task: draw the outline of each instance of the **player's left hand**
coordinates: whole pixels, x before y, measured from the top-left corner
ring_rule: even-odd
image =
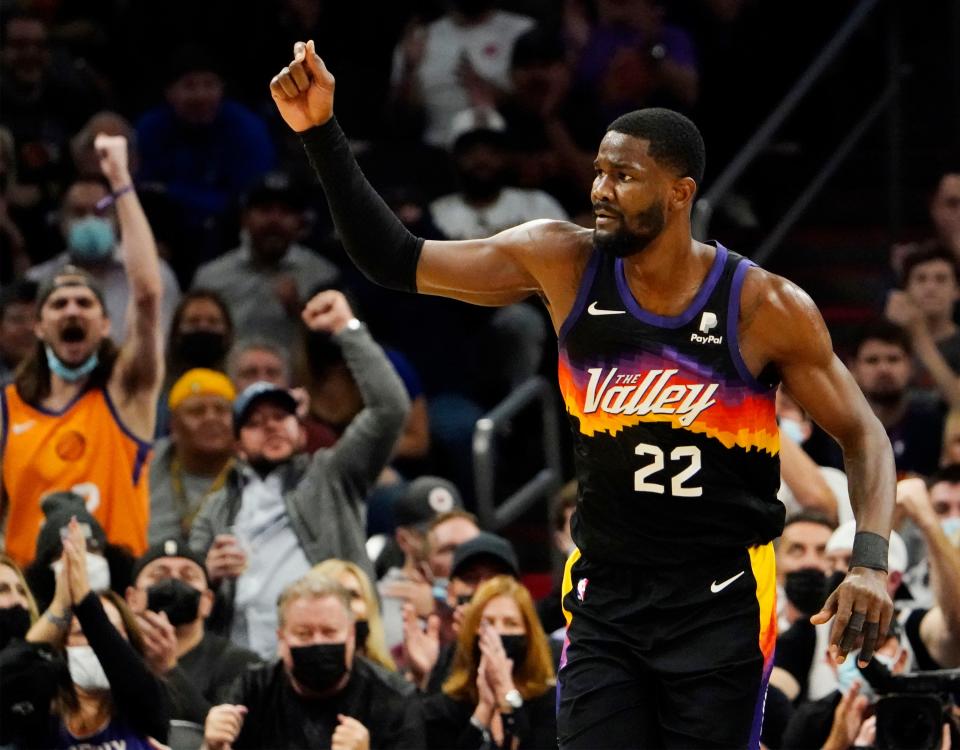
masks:
[[[860,647],[858,664],[865,667],[872,658],[875,651],[884,642],[893,614],[893,604],[886,590],[887,572],[861,567],[854,567],[848,573],[845,579],[827,599],[821,611],[811,617],[810,622],[816,625],[826,623],[836,615],[830,636],[830,650],[837,663],[842,663],[850,651]]]

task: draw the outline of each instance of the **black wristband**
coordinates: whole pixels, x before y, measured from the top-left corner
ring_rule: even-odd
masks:
[[[397,290],[415,292],[417,263],[424,240],[413,235],[394,214],[364,176],[351,151],[349,143],[334,116],[329,121],[300,134],[309,160],[321,182],[338,235],[347,253],[365,275],[376,283]]]
[[[864,567],[887,572],[888,568],[888,540],[876,533],[863,531],[855,534],[850,560],[849,567]]]

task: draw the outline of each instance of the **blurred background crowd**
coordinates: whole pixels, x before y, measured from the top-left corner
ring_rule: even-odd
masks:
[[[0,562],[0,747],[21,746],[232,747],[555,747],[555,676],[563,639],[560,580],[577,493],[566,434],[528,408],[497,428],[495,500],[505,499],[548,462],[543,444],[561,446],[564,463],[543,496],[507,524],[493,524],[479,504],[473,437],[477,421],[534,377],[553,379],[557,361],[549,319],[535,300],[496,310],[392,292],[370,285],[344,255],[299,140],[281,121],[269,96],[269,79],[290,60],[294,41],[312,39],[337,81],[335,112],[364,171],[405,225],[422,238],[475,239],[538,217],[594,223],[589,197],[595,151],[609,121],[632,109],[662,105],[688,114],[703,131],[709,161],[703,196],[851,16],[866,14],[826,71],[715,205],[709,235],[749,257],[886,85],[894,84],[880,114],[762,262],[808,289],[824,313],[836,345],[890,436],[900,480],[889,579],[898,617],[878,658],[895,674],[960,665],[960,2],[919,9],[866,0],[789,6],[752,0],[419,0],[391,3],[345,3],[320,0],[169,1],[1,0],[0,9],[0,367],[6,556]],[[82,481],[46,482],[14,440],[33,426],[9,405],[26,362],[43,350],[35,332],[49,283],[68,263],[95,285],[115,344],[126,341],[131,283],[122,227],[93,142],[101,132],[126,138],[132,182],[155,238],[160,261],[159,319],[165,364],[152,443],[140,440],[129,496]],[[786,528],[777,545],[780,632],[763,742],[769,748],[872,746],[876,742],[875,692],[852,660],[836,665],[826,653],[828,629],[807,622],[847,564],[854,534],[840,448],[783,391],[778,396]],[[150,509],[132,538],[113,521],[140,501]],[[55,447],[65,463],[98,448],[81,435]],[[313,299],[332,311],[334,323],[312,326],[302,310]]]

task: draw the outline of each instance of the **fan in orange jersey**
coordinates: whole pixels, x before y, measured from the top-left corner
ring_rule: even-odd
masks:
[[[103,526],[110,542],[128,547],[135,556],[145,551],[148,520],[148,464],[155,419],[155,406],[163,374],[159,312],[162,290],[155,240],[131,182],[125,137],[99,135],[94,143],[112,196],[96,204],[97,215],[84,218],[85,231],[95,233],[107,222],[117,222],[122,236],[124,264],[131,292],[127,318],[127,338],[118,349],[109,337],[111,326],[100,291],[91,277],[78,268],[66,266],[44,283],[38,295],[37,348],[18,370],[15,382],[0,392],[0,442],[6,525],[6,552],[23,566],[32,560],[43,516],[40,505],[44,495],[69,489],[85,497],[87,508]]]

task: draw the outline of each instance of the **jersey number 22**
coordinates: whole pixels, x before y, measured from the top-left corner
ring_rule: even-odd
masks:
[[[672,450],[669,457],[671,462],[688,461],[687,465],[671,477],[671,494],[676,497],[702,497],[702,487],[694,487],[684,486],[684,483],[698,473],[701,467],[701,450],[695,446],[678,446]],[[647,455],[653,457],[652,461],[635,472],[634,491],[664,494],[666,490],[663,484],[646,481],[648,477],[664,469],[665,459],[663,450],[656,445],[641,443],[636,446],[635,453],[642,456]]]

